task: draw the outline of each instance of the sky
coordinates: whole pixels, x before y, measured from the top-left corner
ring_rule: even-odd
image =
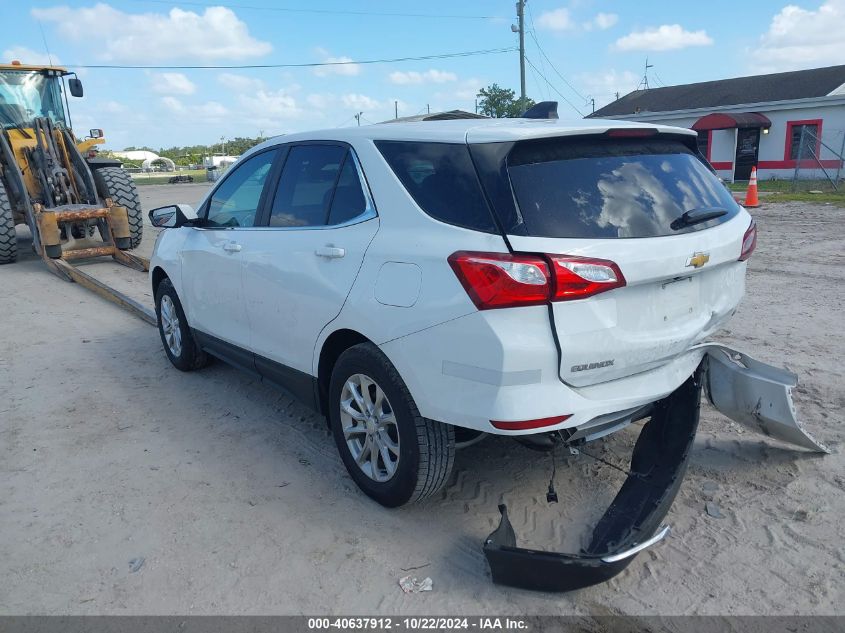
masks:
[[[516,48],[519,38],[510,28],[516,21],[514,0],[351,1],[347,0],[240,0],[230,3],[201,0],[135,0],[31,2],[0,0],[0,60],[38,64],[51,59],[79,73],[86,95],[70,103],[74,129],[104,128],[109,149],[221,143],[221,138],[268,136],[305,130],[357,125],[356,112],[362,125],[400,116],[460,108],[473,111],[478,89],[493,83],[519,91],[519,58],[516,50],[388,63],[253,69],[105,69],[80,66],[229,66],[356,62]],[[648,58],[648,83],[653,87],[845,63],[845,0],[710,0],[706,2],[575,0],[528,0],[526,10],[527,95],[536,100],[558,100],[561,118],[578,118],[622,95],[639,87]]]

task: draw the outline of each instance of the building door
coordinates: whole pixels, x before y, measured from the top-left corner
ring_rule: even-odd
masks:
[[[734,180],[744,181],[749,180],[752,167],[756,166],[758,157],[760,134],[760,128],[739,128],[737,132],[736,157]]]

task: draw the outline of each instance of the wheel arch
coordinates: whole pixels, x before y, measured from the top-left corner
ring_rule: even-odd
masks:
[[[156,293],[160,284],[164,279],[169,277],[164,269],[160,266],[155,266],[151,272],[151,283],[152,287],[153,297],[155,297]]]
[[[358,344],[374,342],[355,330],[343,328],[332,332],[325,340],[320,349],[317,366],[317,404],[321,413],[328,417],[328,391],[332,371],[339,357],[348,349]]]

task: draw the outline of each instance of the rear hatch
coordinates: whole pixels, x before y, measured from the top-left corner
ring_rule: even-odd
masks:
[[[750,220],[694,149],[694,138],[626,129],[596,135],[547,138],[505,143],[470,144],[481,179],[514,252],[547,254],[551,268],[571,277],[571,271],[597,276],[599,293],[569,296],[552,302],[550,314],[561,352],[560,378],[575,387],[591,385],[646,371],[671,361],[718,328],[734,312],[744,293],[745,265],[739,259]],[[566,284],[558,275],[558,287]]]

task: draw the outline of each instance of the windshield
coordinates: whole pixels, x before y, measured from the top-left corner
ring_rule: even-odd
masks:
[[[0,74],[0,124],[4,127],[31,127],[32,120],[37,117],[48,117],[55,123],[65,123],[65,114],[61,99],[60,80],[57,76],[51,77],[37,71],[26,71],[2,70]]]
[[[519,143],[510,154],[507,167],[525,234],[546,237],[599,238],[631,238],[664,236],[709,228],[728,220],[738,212],[739,208],[726,188],[694,153],[680,142],[668,140],[611,139],[553,140]],[[678,221],[684,213],[702,209],[720,209],[725,213],[711,213],[706,220],[697,222]]]

